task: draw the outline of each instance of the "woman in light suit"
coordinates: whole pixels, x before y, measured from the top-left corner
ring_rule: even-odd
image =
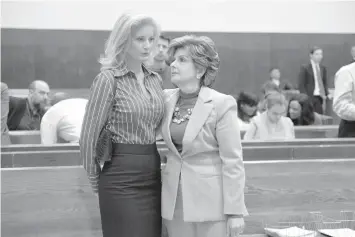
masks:
[[[209,88],[215,79],[219,66],[219,58],[212,40],[207,37],[186,36],[172,40],[168,51],[171,58],[171,80],[178,88],[165,91],[165,101],[166,109],[161,128],[161,134],[168,148],[166,165],[162,171],[162,215],[170,237],[216,237],[237,236],[244,230],[244,216],[248,215],[244,201],[245,172],[244,170],[240,132],[238,125],[237,106],[235,99],[231,96],[223,94]]]

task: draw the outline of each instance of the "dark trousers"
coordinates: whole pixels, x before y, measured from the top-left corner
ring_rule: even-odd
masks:
[[[338,133],[338,137],[341,138],[351,137],[355,137],[355,121],[353,121],[341,120],[339,127]]]
[[[313,96],[312,99],[312,103],[314,108],[314,112],[318,113],[319,114],[324,114],[323,107],[323,98],[320,96]]]

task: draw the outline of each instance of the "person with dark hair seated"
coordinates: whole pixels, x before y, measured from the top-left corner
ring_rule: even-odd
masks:
[[[318,125],[322,125],[328,122],[325,121],[331,121],[332,119],[331,117],[319,114],[314,111],[313,103],[312,102],[310,98],[305,94],[297,94],[299,95],[294,95],[289,101],[288,111],[287,116],[288,117],[292,120],[293,124],[297,126]]]
[[[238,111],[238,121],[240,126],[240,130],[245,130],[247,129],[251,119],[252,118],[257,114],[258,97],[254,94],[242,91],[243,92],[240,92],[237,99]]]

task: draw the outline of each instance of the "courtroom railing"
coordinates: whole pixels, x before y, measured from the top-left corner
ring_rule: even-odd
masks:
[[[295,135],[297,139],[310,138],[333,138],[337,137],[338,127],[338,125],[326,125],[322,126],[296,126],[295,129]],[[41,143],[40,132],[38,131],[10,131],[10,133],[9,133],[12,144],[39,144]],[[243,137],[245,132],[246,131],[241,131],[241,136]]]
[[[10,131],[9,133],[10,139],[12,144],[40,144],[41,142],[41,140],[40,131]]]
[[[242,141],[244,161],[270,161],[281,160],[285,161],[298,160],[321,159],[355,159],[355,138],[344,139],[302,139],[286,141]],[[20,144],[1,147],[2,162],[1,167],[25,167],[48,166],[73,166],[82,164],[79,155],[79,144],[58,144],[51,146],[37,144],[33,145],[25,144]],[[160,154],[164,157],[167,151],[165,143],[159,141],[157,144]]]

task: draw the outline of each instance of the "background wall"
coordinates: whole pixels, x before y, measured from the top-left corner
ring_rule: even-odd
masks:
[[[333,75],[343,65],[350,61],[350,47],[355,44],[355,25],[354,2],[320,2],[222,1],[181,1],[171,0],[167,1],[143,1],[92,2],[80,1],[73,2],[59,1],[51,1],[33,2],[29,1],[9,2],[2,2],[2,33],[1,52],[2,80],[8,84],[10,88],[27,88],[28,84],[35,79],[47,80],[52,88],[88,88],[99,69],[97,59],[103,51],[105,41],[114,22],[121,13],[131,9],[153,15],[168,34],[174,37],[189,33],[209,36],[216,42],[221,58],[221,65],[219,78],[214,87],[221,92],[233,94],[245,90],[258,92],[260,87],[268,77],[268,71],[271,66],[280,66],[284,78],[296,84],[298,71],[301,64],[308,62],[308,52],[310,47],[317,45],[324,49],[324,63],[328,68],[330,85],[333,85]]]

